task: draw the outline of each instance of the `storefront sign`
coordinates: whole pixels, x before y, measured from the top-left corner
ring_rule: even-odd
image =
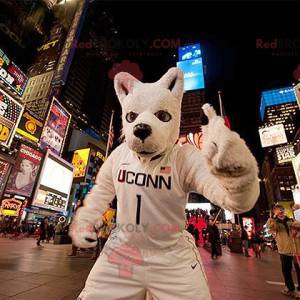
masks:
[[[0,79],[5,82],[6,86],[7,85],[15,91],[21,97],[23,93],[27,84],[28,79],[24,73],[15,65],[15,63],[10,60],[4,52],[4,51],[0,49]]]
[[[37,143],[39,140],[41,136],[43,127],[43,123],[41,119],[33,114],[33,113],[26,109],[25,109],[20,121],[17,129],[16,130],[17,133]]]
[[[46,121],[42,133],[40,141],[40,147],[43,149],[49,149],[56,154],[60,154],[63,149],[65,139],[71,118],[71,114],[61,105],[54,96],[52,101]]]
[[[23,108],[21,104],[20,104],[2,90],[0,88],[0,144],[4,146],[9,147],[11,143],[12,139],[14,135],[15,129],[20,120],[23,110]]]
[[[39,169],[43,155],[42,153],[28,146],[23,144],[20,148],[16,160],[15,164],[9,178],[8,183],[6,189],[6,193],[14,194],[23,196],[30,197],[32,193]]]

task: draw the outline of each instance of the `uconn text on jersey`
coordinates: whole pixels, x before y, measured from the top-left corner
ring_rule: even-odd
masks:
[[[155,189],[161,189],[166,188],[167,190],[171,190],[171,186],[172,178],[171,176],[165,177],[162,175],[151,176],[150,174],[140,173],[136,173],[132,171],[128,171],[123,169],[120,169],[118,173],[118,182],[122,183],[133,184],[139,186],[152,187]]]

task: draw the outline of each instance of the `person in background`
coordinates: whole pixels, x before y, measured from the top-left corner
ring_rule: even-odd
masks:
[[[69,255],[68,253],[68,256],[77,256],[77,253],[78,247],[76,247],[72,242],[72,251]],[[74,211],[74,215],[75,213],[76,212],[78,208],[83,206],[83,203],[84,197],[83,197],[79,199],[77,203],[76,207]],[[69,231],[69,226],[68,229]]]
[[[220,236],[219,230],[214,221],[214,217],[210,217],[207,229],[208,237],[208,241],[210,242],[211,246],[211,257],[212,259],[216,258],[216,259],[221,255],[220,250],[221,245]]]
[[[241,238],[243,242],[244,248],[244,256],[246,257],[250,257],[249,252],[248,254],[249,244],[249,237],[247,231],[248,227],[245,225],[246,226],[242,227],[241,232]]]
[[[37,246],[41,246],[40,243],[40,242],[46,240],[44,239],[48,239],[49,233],[49,221],[47,217],[45,217],[42,221],[40,225],[40,231],[39,236],[37,242]]]
[[[267,226],[272,233],[276,234],[275,238],[277,244],[278,252],[280,256],[282,271],[285,283],[285,288],[281,292],[285,295],[291,296],[300,299],[300,293],[299,289],[300,283],[300,268],[294,257],[300,254],[300,238],[292,236],[292,231],[293,219],[287,217],[285,213],[284,207],[280,205],[275,205],[271,212],[270,217],[267,222]],[[293,262],[295,268],[298,284],[298,289],[296,290],[292,276],[292,270]]]
[[[255,253],[256,258],[262,259],[261,258],[261,254],[262,250],[261,245],[263,241],[263,240],[258,231],[254,231],[253,229],[252,236],[252,246],[253,250]]]
[[[111,232],[114,226],[113,220],[115,215],[115,209],[114,209],[110,206],[105,212],[102,217],[103,224],[99,230],[98,235],[98,242],[96,247],[95,248],[93,255],[91,259],[96,260],[103,249],[105,244],[108,239]]]

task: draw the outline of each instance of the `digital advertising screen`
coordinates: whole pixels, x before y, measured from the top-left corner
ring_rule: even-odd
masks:
[[[181,61],[177,62],[177,66],[184,74],[184,90],[187,91],[199,89],[203,89],[205,86],[204,81],[203,64],[201,56],[200,58],[189,60]]]
[[[259,133],[261,144],[263,148],[281,144],[283,144],[287,143],[287,139],[285,131],[284,126],[283,124],[277,124],[279,125],[274,125],[272,126],[259,129]]]
[[[16,130],[17,133],[30,140],[37,143],[39,140],[41,136],[43,128],[43,121],[33,113],[25,108],[17,129]]]
[[[196,43],[198,44],[187,45],[182,47],[179,47],[178,52],[179,61],[189,60],[192,59],[200,58],[201,56],[201,52],[200,43]]]
[[[73,160],[72,158],[72,163],[74,167],[74,177],[76,178],[81,177],[85,177],[87,167],[89,160],[90,148],[85,148],[87,149],[81,149],[74,151]]]
[[[55,153],[60,154],[63,149],[65,139],[71,118],[70,114],[58,101],[54,96],[49,111],[42,133],[40,140],[40,147],[43,149],[49,149]]]
[[[297,183],[300,187],[300,152],[292,161],[293,167],[295,173],[296,181],[297,179]]]
[[[32,205],[60,212],[65,212],[67,208],[68,202],[69,197],[73,179],[73,165],[64,160],[52,152],[48,150],[46,155],[44,161],[39,180]]]
[[[12,141],[15,131],[16,127],[18,124],[22,115],[23,110],[23,106],[16,101],[2,90],[0,88],[0,144],[6,147],[9,147]]]
[[[16,64],[9,59],[2,49],[0,49],[0,77],[5,83],[7,85],[11,88],[21,97],[23,93],[27,84],[28,79],[26,75],[22,72]]]
[[[20,148],[14,165],[10,175],[8,181],[5,192],[12,194],[21,195],[26,197],[30,197],[33,191],[34,186],[36,181],[38,172],[42,161],[43,155],[40,151],[34,149],[26,145],[22,144]]]

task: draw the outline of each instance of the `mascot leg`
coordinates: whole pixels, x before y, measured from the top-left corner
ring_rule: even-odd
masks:
[[[175,248],[169,251],[164,254],[149,258],[149,270],[147,267],[148,275],[147,282],[150,284],[148,288],[154,300],[164,300],[168,299],[177,300],[210,300],[211,298],[207,280],[198,250],[195,245],[194,238],[189,233],[185,231],[179,241]]]
[[[115,254],[109,246],[109,242],[108,240],[105,246],[88,277],[84,288],[78,298],[78,300],[97,300],[101,299],[120,300],[145,300],[146,295],[145,278],[145,271],[144,266],[131,262],[127,264],[122,257]]]

